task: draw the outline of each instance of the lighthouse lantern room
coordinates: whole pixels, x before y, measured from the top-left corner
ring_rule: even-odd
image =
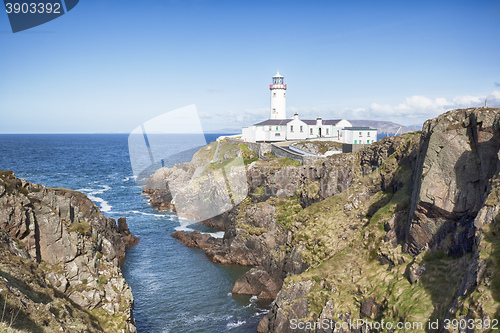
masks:
[[[279,71],[273,78],[273,82],[270,86],[271,96],[271,114],[270,119],[286,119],[286,91],[287,87],[284,83],[284,78],[281,74],[280,76]]]

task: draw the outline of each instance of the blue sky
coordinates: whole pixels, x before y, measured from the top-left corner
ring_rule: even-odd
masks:
[[[452,108],[482,105],[487,97],[490,105],[500,106],[500,1],[494,1],[229,1],[107,0],[103,1],[81,1],[71,12],[39,27],[12,34],[6,13],[0,15],[0,133],[128,133],[145,121],[174,109],[195,103],[204,129],[235,128],[269,118],[269,82],[278,69],[286,78],[288,116],[297,111],[302,118],[312,118],[319,114],[326,118],[390,120],[406,125],[417,124]]]

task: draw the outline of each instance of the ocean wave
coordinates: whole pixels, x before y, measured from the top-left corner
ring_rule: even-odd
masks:
[[[193,232],[195,230],[186,226],[180,225],[182,226],[178,226],[174,228],[174,230],[179,231],[189,232]]]
[[[97,185],[102,188],[101,189],[97,189],[87,188],[78,189],[78,191],[85,193],[88,197],[91,200],[95,203],[98,203],[100,206],[100,210],[107,213],[111,212],[112,206],[105,200],[95,195],[103,194],[106,190],[107,191],[111,189],[111,187],[107,185]]]
[[[183,324],[192,325],[199,322],[218,322],[231,320],[233,317],[233,315],[228,315],[218,316],[213,313],[212,314],[194,315],[194,316],[190,313],[182,313],[178,316],[178,320],[182,322]]]
[[[208,235],[209,233],[212,237],[222,239],[224,235],[224,231],[218,231],[220,232],[208,233]]]
[[[107,213],[111,212],[112,206],[105,200],[99,197],[96,197],[92,195],[88,194],[88,198],[94,202],[97,203],[99,203],[100,207],[100,210]]]
[[[131,213],[143,215],[147,216],[162,217],[166,217],[166,215],[162,214],[148,213],[135,210],[130,211],[125,213]]]
[[[132,179],[135,181],[137,177],[137,176],[136,177],[135,175],[126,177],[121,181],[126,182],[127,182],[131,180]]]
[[[228,323],[227,326],[228,329],[232,329],[240,326],[246,323],[246,320],[241,320],[243,321],[231,322],[233,323]]]
[[[258,317],[266,314],[269,313],[270,310],[268,309],[257,309],[259,310],[255,312],[252,316],[253,317]]]

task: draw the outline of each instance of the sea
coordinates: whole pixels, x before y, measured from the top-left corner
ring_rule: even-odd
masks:
[[[139,333],[182,332],[255,332],[259,322],[269,310],[270,304],[254,297],[232,295],[231,291],[235,281],[247,271],[248,267],[214,264],[200,249],[188,248],[170,235],[177,230],[197,230],[222,237],[222,232],[210,229],[194,221],[181,219],[168,210],[160,212],[151,208],[148,198],[142,194],[142,187],[137,183],[132,171],[129,153],[128,134],[1,134],[0,139],[0,170],[12,170],[20,178],[50,187],[64,187],[83,192],[97,205],[105,216],[116,219],[124,216],[132,233],[141,239],[139,243],[127,250],[126,258],[121,267],[125,278],[132,289],[135,302],[134,316]],[[188,137],[184,137],[171,147],[176,163],[189,162],[194,151]],[[208,144],[223,134],[205,134],[205,138]]]

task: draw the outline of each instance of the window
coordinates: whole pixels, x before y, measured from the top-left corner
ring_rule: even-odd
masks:
[[[271,125],[270,127],[269,125],[269,131],[273,130],[272,129]]]
[[[277,113],[276,112],[276,109],[274,107],[273,109],[273,114]]]
[[[274,91],[273,96],[274,97],[276,97],[276,93]]]
[[[290,131],[293,132],[293,125],[290,126]]]
[[[276,125],[276,131],[280,130],[279,129],[278,125],[277,127]]]
[[[370,140],[367,140],[367,144],[371,143],[370,142]]]
[[[311,136],[313,133],[313,129],[311,127],[310,132]]]
[[[282,134],[278,133],[275,133],[275,136],[280,136]]]
[[[284,92],[283,97],[286,97],[286,94]]]
[[[362,132],[359,132],[359,136],[361,137],[362,136]]]
[[[370,137],[370,132],[367,132],[367,136]]]
[[[354,140],[354,144],[357,144],[357,140]]]
[[[300,132],[303,132],[303,126],[300,126]]]
[[[329,135],[329,129],[327,127],[326,131],[326,135]]]

